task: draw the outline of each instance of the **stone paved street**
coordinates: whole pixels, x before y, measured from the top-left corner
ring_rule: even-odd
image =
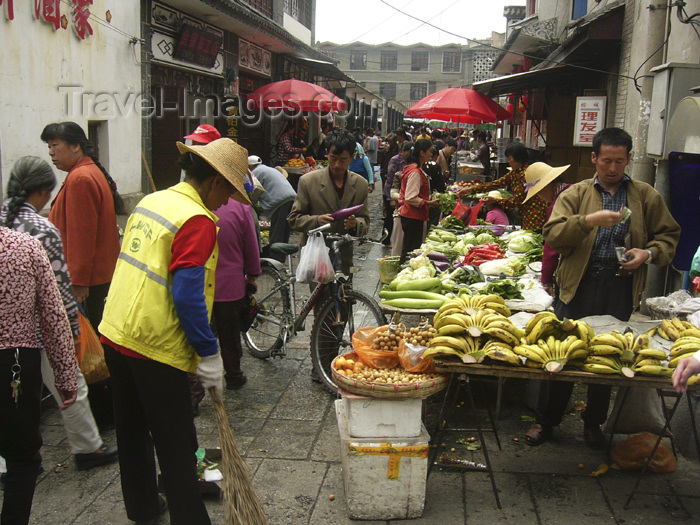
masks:
[[[568,415],[552,441],[537,448],[526,447],[521,438],[530,423],[520,418],[533,415],[523,402],[530,394],[525,382],[505,382],[503,408],[497,423],[503,450],[498,451],[493,434],[486,437],[503,510],[497,510],[488,475],[478,472],[431,471],[428,481],[424,515],[410,523],[431,525],[511,523],[622,524],[671,524],[700,522],[700,502],[686,497],[637,495],[628,510],[622,508],[637,476],[615,470],[597,479],[588,475],[604,461],[604,453],[588,450],[582,439],[582,423],[576,414]],[[249,380],[240,391],[226,391],[225,402],[238,447],[248,463],[272,525],[340,525],[350,523],[344,495],[339,446],[339,436],[332,396],[310,378],[311,363],[308,354],[308,333],[312,322],[307,321],[307,331],[294,339],[287,358],[262,362],[245,353],[242,363]],[[125,525],[129,523],[124,510],[117,464],[86,471],[77,471],[70,455],[58,411],[48,403],[42,419],[44,469],[36,491],[31,523],[45,525]],[[643,489],[700,495],[700,470],[696,462],[679,456],[677,473],[647,475],[642,484]],[[376,259],[382,254],[381,246],[361,248],[356,259],[362,269],[356,282],[358,287],[374,294],[377,281]],[[217,447],[219,440],[213,410],[207,398],[196,420],[201,447]],[[479,407],[495,407],[496,387],[491,381],[474,390]],[[467,408],[468,402],[462,393],[450,419],[453,425],[472,426]],[[433,430],[442,395],[437,395],[424,406],[428,428]],[[222,523],[223,505],[214,497],[206,501],[213,523]],[[462,446],[455,443],[456,438],[473,436],[475,431],[445,435],[437,451]],[[372,217],[380,217],[380,195],[371,194]],[[464,457],[484,461],[481,452],[462,452]],[[107,443],[115,443],[114,431],[104,434]],[[481,422],[487,421],[485,410],[479,410]],[[400,523],[396,521],[369,521],[368,523]],[[161,525],[169,523],[167,516],[157,522]],[[375,219],[372,226],[376,229],[381,221]],[[577,387],[577,397],[584,391]]]

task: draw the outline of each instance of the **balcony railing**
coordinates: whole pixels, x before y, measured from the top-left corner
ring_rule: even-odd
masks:
[[[273,18],[273,0],[242,0],[242,1],[258,11],[262,14],[266,16],[271,19]]]
[[[285,0],[284,5],[284,12],[286,13],[306,27],[311,30],[312,26],[312,4],[311,0]]]

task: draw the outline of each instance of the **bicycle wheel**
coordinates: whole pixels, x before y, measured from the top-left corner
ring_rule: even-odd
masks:
[[[369,296],[361,292],[353,290],[345,290],[345,301],[338,304],[333,297],[327,299],[321,307],[312,327],[311,340],[311,355],[314,368],[322,383],[333,392],[337,393],[338,389],[331,376],[331,363],[337,355],[352,351],[352,334],[359,328],[371,326],[381,326],[385,324],[385,318],[378,304]]]
[[[257,288],[256,297],[259,307],[259,311],[250,329],[243,334],[249,353],[255,357],[262,359],[269,358],[272,350],[282,347],[282,332],[286,321],[290,316],[289,288],[281,285],[287,280],[274,266],[265,261],[261,261],[262,272],[256,279]]]

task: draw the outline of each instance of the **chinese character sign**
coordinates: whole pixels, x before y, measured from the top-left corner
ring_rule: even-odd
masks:
[[[577,97],[576,102],[576,114],[573,146],[591,146],[593,137],[597,132],[604,128],[605,122],[605,116],[606,96],[601,96],[597,97]]]
[[[72,8],[72,21],[73,30],[80,39],[85,39],[86,35],[93,35],[93,30],[88,20],[90,15],[89,5],[93,5],[93,0],[72,0],[73,7]]]
[[[13,0],[0,0],[0,5],[4,6],[4,10],[5,18],[8,20],[13,20],[14,18],[14,11]]]
[[[33,8],[32,12],[35,19],[44,21],[54,26],[54,30],[58,30],[61,26],[60,0],[33,0]]]

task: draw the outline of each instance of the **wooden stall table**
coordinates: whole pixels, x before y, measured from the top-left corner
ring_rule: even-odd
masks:
[[[622,376],[602,375],[568,369],[557,373],[551,373],[544,370],[524,367],[474,364],[465,364],[458,361],[435,358],[436,372],[450,373],[451,375],[437,421],[437,428],[433,442],[438,442],[438,437],[447,430],[443,417],[450,390],[453,386],[456,377],[462,378],[467,387],[469,387],[469,376],[563,381],[590,384],[602,384],[622,388],[623,406],[629,387],[655,388],[661,398],[665,423],[661,434],[665,434],[683,396],[675,393],[672,386],[671,378],[642,376],[630,378]],[[488,456],[488,452],[470,387],[466,388],[474,417],[477,423],[477,429],[486,464],[484,468],[476,468],[489,474],[497,506],[501,507],[493,474]],[[641,472],[624,506],[628,507],[635,493],[659,495],[660,494],[641,491],[638,487],[664,436],[659,436],[647,463]],[[690,411],[691,422],[696,448],[700,459],[700,441],[698,437],[690,394],[691,391],[700,391],[700,383],[688,387],[686,397]],[[667,410],[663,404],[663,397],[677,397],[673,407]],[[490,418],[499,448],[500,444],[494,420]],[[677,496],[700,498],[696,495],[673,493]],[[434,465],[455,468],[453,465],[441,465],[435,461]],[[614,429],[610,436],[609,448],[614,434]],[[612,429],[618,421],[614,420]],[[618,416],[623,411],[621,406]]]

